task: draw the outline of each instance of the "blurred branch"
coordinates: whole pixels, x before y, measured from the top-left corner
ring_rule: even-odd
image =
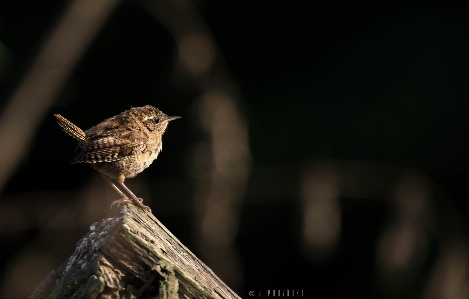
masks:
[[[458,239],[443,245],[442,252],[437,261],[436,266],[432,272],[426,284],[423,298],[428,299],[444,298],[453,299],[461,299],[469,297],[469,259],[468,252],[469,248],[467,240]]]
[[[361,161],[331,160],[316,163],[310,166],[302,176],[301,190],[303,221],[302,248],[305,256],[317,262],[321,262],[332,255],[337,243],[341,241],[339,235],[342,225],[340,215],[342,206],[337,198],[363,198],[381,201],[387,204],[388,219],[385,229],[379,235],[375,253],[376,276],[381,288],[397,297],[402,296],[402,291],[410,287],[422,273],[429,272],[429,279],[424,288],[424,298],[468,298],[469,264],[467,229],[466,224],[457,209],[451,206],[451,202],[441,191],[437,192],[436,183],[419,171],[387,164]],[[430,270],[426,269],[429,263],[432,241],[434,237],[440,251],[436,257],[436,266]],[[269,179],[270,186],[276,186],[275,194],[286,194],[278,189],[283,179]],[[261,180],[254,178],[251,183],[260,194],[268,192],[259,189]],[[288,178],[296,177],[289,172]]]
[[[330,257],[339,243],[342,224],[341,213],[341,206],[339,200],[340,190],[341,188],[339,179],[340,175],[335,168],[328,165],[321,165],[311,169],[305,174],[301,184],[301,191],[303,224],[302,241],[303,253],[312,260],[319,262]]]
[[[85,1],[73,0],[70,4],[63,16],[43,45],[32,66],[11,98],[0,118],[0,143],[3,150],[0,156],[0,193],[3,187],[27,152],[35,132],[44,115],[53,103],[55,97],[67,79],[71,71],[99,29],[119,2],[118,0]]]
[[[195,104],[197,117],[204,137],[197,141],[193,157],[193,171],[196,181],[196,191],[195,189],[197,240],[199,249],[204,259],[227,283],[236,289],[241,287],[242,277],[238,255],[234,247],[234,241],[238,230],[240,202],[244,195],[248,176],[250,161],[247,124],[240,109],[238,89],[227,68],[219,50],[202,17],[190,1],[141,1],[153,16],[164,25],[175,40],[178,48],[178,64],[193,80],[200,94]]]

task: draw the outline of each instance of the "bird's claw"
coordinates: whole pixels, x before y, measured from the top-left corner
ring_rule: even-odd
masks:
[[[136,198],[138,199],[134,199],[132,203],[136,206],[140,207],[141,208],[146,211],[151,213],[151,209],[147,206],[143,204],[143,199],[141,198]]]

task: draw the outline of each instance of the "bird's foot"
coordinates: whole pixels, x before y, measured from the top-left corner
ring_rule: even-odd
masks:
[[[151,213],[151,209],[147,206],[142,203],[144,199],[138,198],[138,200],[133,200],[132,203],[136,206],[140,207],[141,208],[147,212]]]

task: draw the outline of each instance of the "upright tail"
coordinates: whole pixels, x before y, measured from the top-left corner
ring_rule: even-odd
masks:
[[[59,124],[63,131],[75,139],[79,141],[84,141],[86,138],[86,133],[78,127],[68,120],[59,114],[54,114],[54,115],[57,119],[58,124]]]

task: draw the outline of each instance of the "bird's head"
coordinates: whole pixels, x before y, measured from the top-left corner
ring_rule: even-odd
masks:
[[[180,116],[169,116],[164,113],[159,109],[149,105],[142,107],[136,107],[131,109],[138,117],[143,124],[147,127],[150,132],[156,132],[154,131],[160,132],[162,135],[166,129],[169,122],[170,121],[181,118]]]

